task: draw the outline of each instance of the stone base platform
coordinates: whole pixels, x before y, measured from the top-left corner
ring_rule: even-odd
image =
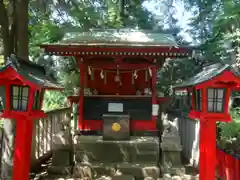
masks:
[[[112,176],[118,171],[124,175],[132,175],[136,178],[141,179],[145,177],[151,177],[156,179],[160,176],[159,161],[159,137],[142,137],[132,136],[130,140],[124,141],[104,141],[101,136],[76,136],[74,142],[74,149],[75,165],[73,169],[73,173],[76,178],[82,177],[81,172],[83,170],[84,166],[93,176],[108,175]]]
[[[154,163],[157,165],[159,161],[159,137],[131,137],[131,140],[125,141],[104,141],[101,136],[77,136],[74,141],[74,146],[75,162],[79,163],[84,162],[88,162],[93,163],[91,162],[112,163],[120,163],[125,162],[134,163],[141,162],[139,163],[148,162]]]

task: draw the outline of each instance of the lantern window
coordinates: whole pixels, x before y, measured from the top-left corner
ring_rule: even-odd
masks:
[[[34,94],[34,101],[32,109],[35,110],[40,110],[41,108],[41,101],[43,94],[43,93],[37,90],[36,90]]]
[[[13,110],[22,111],[27,111],[28,102],[29,92],[29,87],[27,86],[23,86],[13,85],[11,88],[12,97],[11,100],[11,106]]]
[[[195,91],[195,95],[196,109],[198,111],[202,111],[202,91],[203,90],[199,89]]]
[[[192,93],[188,91],[187,94],[187,104],[188,108],[191,108],[192,104]]]
[[[220,113],[224,111],[224,102],[226,89],[222,88],[208,88],[207,92],[208,104],[208,112],[213,112]]]

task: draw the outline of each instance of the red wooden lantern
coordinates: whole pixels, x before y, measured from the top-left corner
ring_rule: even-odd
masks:
[[[230,65],[224,65],[220,63],[205,66],[202,71],[193,77],[186,81],[173,87],[176,89],[186,89],[192,93],[192,103],[191,108],[189,113],[189,117],[193,119],[200,119],[200,180],[211,180],[215,179],[216,147],[216,121],[228,122],[231,121],[231,117],[229,113],[229,101],[232,89],[238,89],[240,84],[240,78],[238,75]]]
[[[24,60],[12,55],[9,59],[5,67],[0,70],[0,85],[1,107],[2,112],[1,117],[5,118],[16,119],[16,135],[15,140],[14,161],[13,180],[25,180],[29,179],[29,175],[31,152],[32,133],[33,123],[33,119],[41,118],[45,116],[45,113],[41,110],[44,94],[45,89],[61,89],[54,81],[53,79],[46,75],[47,74],[44,67],[35,64]]]

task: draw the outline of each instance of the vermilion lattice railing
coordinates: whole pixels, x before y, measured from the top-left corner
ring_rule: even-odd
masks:
[[[221,180],[240,180],[240,155],[233,155],[229,154],[222,150],[218,148],[217,149],[217,154],[216,152],[217,157],[216,174],[217,177]]]

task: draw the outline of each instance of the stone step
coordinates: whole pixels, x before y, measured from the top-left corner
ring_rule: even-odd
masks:
[[[114,152],[97,153],[91,152],[87,151],[89,152],[75,152],[75,162],[79,163],[85,161],[93,163],[94,162],[102,162],[109,163],[120,162],[118,163],[127,162],[131,163],[138,162],[147,162],[151,161],[151,162],[155,161],[157,163],[159,160],[159,154],[156,152],[146,153],[148,152],[144,152],[137,154],[137,153],[121,152],[112,151]]]
[[[146,177],[150,177],[155,180],[156,179],[160,177],[160,171],[159,167],[153,162],[153,163],[148,162],[150,163],[141,163],[137,164],[129,163],[122,163],[118,164],[114,163],[93,163],[95,164],[82,163],[76,164],[73,169],[73,174],[74,178],[83,178],[85,173],[86,178],[87,177],[96,177],[107,176],[112,177],[116,175],[117,173],[123,175],[129,175],[134,176],[135,179],[143,179]]]
[[[109,177],[104,176],[97,178],[94,179],[97,180],[135,180],[134,176],[130,175],[119,175],[115,176],[107,176]]]
[[[157,137],[134,137],[132,136],[130,140],[122,141],[106,141],[102,140],[102,136],[76,136],[74,140],[74,149],[76,150],[80,150],[85,149],[85,146],[90,146],[90,144],[95,144],[100,146],[109,146],[113,144],[118,144],[118,146],[123,147],[127,147],[131,146],[136,148],[140,148],[143,147],[146,149],[150,150],[154,150],[155,148],[155,147],[151,145],[158,145],[159,147],[159,138]],[[145,145],[147,144],[148,146]]]
[[[145,162],[143,161],[150,162],[158,162],[159,158],[159,141],[158,137],[143,137],[145,138],[137,137],[132,137],[132,139],[128,141],[102,141],[100,136],[90,137],[80,136],[74,145],[75,161],[79,163],[84,161],[93,162],[106,162],[110,163],[119,162],[119,163],[124,162]]]

